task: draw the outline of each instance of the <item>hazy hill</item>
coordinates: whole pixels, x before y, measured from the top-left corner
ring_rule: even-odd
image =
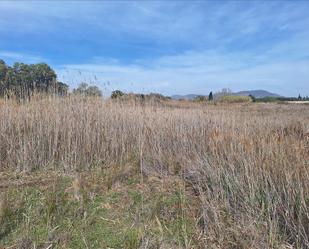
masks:
[[[278,94],[269,92],[265,90],[249,90],[247,91],[241,91],[233,93],[233,92],[229,94],[233,95],[246,96],[251,95],[257,98],[272,97],[281,97]],[[186,95],[175,95],[171,96],[172,98],[177,100],[182,99],[192,100],[201,94],[188,94]]]
[[[245,96],[251,95],[257,98],[272,97],[280,97],[280,95],[266,91],[267,90],[250,90],[246,91],[240,91],[232,94],[236,95]]]

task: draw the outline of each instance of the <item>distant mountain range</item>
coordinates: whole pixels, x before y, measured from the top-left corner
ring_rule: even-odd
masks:
[[[247,91],[242,91],[229,93],[231,94],[229,95],[246,96],[251,95],[257,98],[272,97],[280,97],[280,95],[266,91],[267,90],[249,90]],[[182,99],[192,100],[201,95],[202,94],[188,94],[186,95],[175,95],[171,96],[172,98],[177,100]]]
[[[275,93],[272,93],[265,90],[251,90],[247,91],[240,91],[232,94],[235,94],[233,95],[246,96],[251,95],[257,98],[272,97],[281,97],[281,96]]]

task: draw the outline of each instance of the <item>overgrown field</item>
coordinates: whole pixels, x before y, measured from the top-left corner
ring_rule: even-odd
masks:
[[[0,100],[0,244],[7,248],[235,248],[309,248],[309,105],[248,103],[238,104],[212,104],[155,100],[143,102],[134,100],[116,101],[77,97],[55,98],[38,98],[22,105],[12,100]]]

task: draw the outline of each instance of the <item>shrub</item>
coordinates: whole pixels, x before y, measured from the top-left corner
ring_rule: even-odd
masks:
[[[75,89],[73,89],[73,94],[84,96],[92,96],[101,97],[102,95],[102,91],[96,86],[90,86],[86,83],[82,83]]]
[[[256,97],[250,94],[249,97],[251,98],[252,102],[256,102]]]
[[[227,96],[223,96],[219,98],[220,103],[221,102],[228,103],[243,103],[250,102],[253,100],[248,96],[239,96],[229,95],[225,95]]]
[[[112,92],[111,97],[113,99],[115,99],[121,97],[125,95],[122,91],[118,90],[116,90]]]
[[[199,95],[195,97],[194,101],[198,102],[202,102],[207,100],[206,96],[200,95]]]
[[[277,98],[273,97],[262,97],[264,98],[260,98],[256,99],[256,102],[276,102],[281,101]]]
[[[209,94],[208,99],[210,101],[214,100],[213,99],[213,95],[212,90]]]

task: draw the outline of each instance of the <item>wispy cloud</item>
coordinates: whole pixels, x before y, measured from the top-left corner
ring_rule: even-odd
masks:
[[[176,93],[182,94],[189,93],[195,93],[206,94],[210,91],[216,91],[226,87],[236,90],[251,89],[264,89],[276,92],[283,95],[296,95],[300,93],[309,95],[307,78],[309,78],[309,60],[301,60],[294,62],[288,62],[272,61],[257,65],[246,65],[246,59],[236,59],[231,55],[227,56],[210,53],[201,53],[189,52],[182,55],[163,57],[149,63],[139,63],[127,65],[116,63],[100,63],[72,65],[64,65],[57,70],[61,78],[70,82],[73,87],[82,81],[91,82],[99,85],[108,93],[113,90],[118,89],[127,91],[148,92],[160,92],[170,95]],[[297,80],[294,79],[297,74]],[[293,87],[290,86],[293,81]],[[183,61],[187,63],[180,63]]]
[[[87,24],[91,29],[107,31],[112,33],[136,35],[158,39],[162,42],[165,38],[172,39],[165,42],[181,40],[193,43],[205,42],[205,40],[223,43],[230,42],[241,37],[249,37],[253,35],[277,31],[295,31],[308,23],[309,17],[307,16],[308,4],[300,2],[296,3],[287,2],[283,4],[280,2],[262,3],[224,2],[219,3],[203,2],[184,3],[170,2],[131,2],[123,1],[116,2],[66,1],[62,2],[54,1],[29,1],[25,2],[7,1],[0,1],[0,8],[3,14],[1,20],[6,20],[7,27],[2,25],[2,29],[13,27],[30,28],[32,24],[33,31],[50,29],[48,22],[58,26],[57,21],[62,22],[68,21],[68,27],[72,28],[70,21]],[[43,25],[37,21],[44,21]],[[297,26],[292,25],[297,22]]]
[[[211,2],[135,1],[26,1],[0,1],[0,46],[3,50],[1,57],[26,61],[38,61],[37,55],[48,59],[62,77],[66,77],[73,85],[82,80],[95,79],[95,74],[98,82],[111,82],[108,89],[119,88],[130,91],[159,91],[170,94],[175,93],[198,92],[203,93],[225,87],[229,87],[235,90],[247,88],[266,88],[285,95],[296,94],[301,91],[309,95],[309,84],[308,80],[309,56],[309,3],[300,1],[234,2],[229,1]]]
[[[43,58],[42,57],[30,54],[22,53],[19,52],[5,51],[0,50],[0,58],[1,58],[8,61],[16,62],[16,61],[20,62],[29,63],[34,63],[45,62],[48,60]]]

